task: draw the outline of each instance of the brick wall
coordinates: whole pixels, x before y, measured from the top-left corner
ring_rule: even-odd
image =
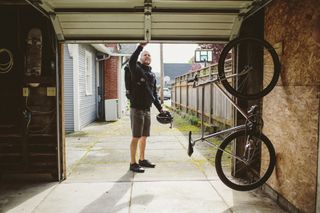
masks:
[[[111,58],[107,60],[104,63],[105,69],[105,80],[104,78],[105,93],[104,95],[105,99],[117,99],[118,97],[118,75],[117,77],[118,69],[118,63],[119,57],[111,57]]]

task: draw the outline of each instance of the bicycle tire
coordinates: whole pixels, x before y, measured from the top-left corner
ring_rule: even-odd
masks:
[[[241,180],[241,181],[238,180],[242,178],[237,178],[230,174],[224,174],[226,173],[224,165],[222,165],[223,157],[223,153],[226,153],[226,147],[236,139],[242,136],[247,136],[246,131],[242,130],[233,133],[226,137],[217,150],[215,162],[216,171],[220,179],[224,184],[233,189],[239,191],[247,191],[255,189],[264,184],[268,179],[271,175],[275,166],[276,160],[275,151],[273,146],[269,139],[263,134],[252,136],[259,139],[264,143],[268,153],[269,158],[269,164],[265,168],[265,172],[262,176],[257,178],[254,182],[246,183]],[[260,175],[261,170],[260,172],[255,171]],[[251,172],[253,168],[250,168]]]
[[[244,38],[239,37],[232,40],[225,46],[221,53],[218,64],[218,73],[222,84],[227,91],[231,94],[238,98],[246,100],[251,100],[258,99],[268,94],[275,87],[280,75],[281,65],[277,54],[273,47],[267,41],[251,37],[242,37]],[[261,89],[262,90],[255,93],[251,94],[245,94],[244,92],[238,91],[230,84],[226,78],[225,66],[225,62],[227,57],[230,50],[241,44],[244,44],[245,42],[249,42],[252,44],[254,43],[260,45],[269,52],[272,58],[273,66],[273,73],[272,80],[268,83],[266,87]]]

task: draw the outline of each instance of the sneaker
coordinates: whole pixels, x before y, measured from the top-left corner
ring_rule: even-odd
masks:
[[[155,164],[154,164],[149,161],[145,159],[146,160],[139,160],[139,165],[143,167],[151,168],[155,168]]]
[[[145,170],[138,164],[136,163],[132,164],[130,164],[130,171],[136,172],[139,173],[144,173]]]

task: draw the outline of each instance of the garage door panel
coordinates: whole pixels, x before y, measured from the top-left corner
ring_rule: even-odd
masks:
[[[160,29],[154,29],[156,30],[152,30],[152,35],[157,37],[162,36],[160,37],[164,37],[167,35],[171,37],[174,36],[187,36],[185,37],[192,36],[198,36],[199,34],[199,30],[194,30],[187,29],[189,30],[171,29],[170,30],[168,29],[164,30]],[[229,34],[231,32],[228,30],[201,30],[200,34],[203,36],[207,37],[210,36],[225,36]]]
[[[80,0],[42,0],[40,4],[34,6],[42,6],[42,10],[46,11],[51,19],[59,40],[66,40],[77,38],[84,40],[93,39],[106,41],[112,38],[113,42],[117,40],[121,41],[125,38],[138,41],[143,40],[148,40],[152,41],[156,39],[165,41],[174,39],[189,38],[184,41],[192,41],[193,39],[208,41],[208,36],[213,40],[228,40],[237,33],[240,25],[237,21],[240,13],[249,8],[254,0],[191,0]]]
[[[143,7],[144,4],[144,0],[45,0],[51,7],[56,8],[134,8],[138,6]]]
[[[233,23],[192,23],[182,23],[180,22],[164,23],[165,22],[157,23],[156,22],[152,24],[152,29],[198,29],[196,30],[203,29],[208,29],[231,30],[233,25]]]
[[[198,13],[186,14],[182,14],[162,13],[156,13],[152,14],[152,22],[173,22],[171,21],[180,22],[186,22],[195,23],[202,22],[200,23],[213,22],[228,22],[233,23],[236,16],[236,14],[204,14]]]
[[[129,22],[127,23],[134,22],[139,22],[143,23],[144,21],[144,14],[142,13],[93,13],[83,12],[81,13],[57,13],[58,17],[61,22]]]
[[[223,1],[219,0],[213,1],[194,1],[188,0],[190,1],[182,0],[177,0],[173,1],[167,0],[153,0],[153,5],[157,8],[169,8],[190,9],[206,9],[210,8],[221,9],[235,9],[244,7],[251,3],[253,1],[245,1],[241,0],[231,1]]]
[[[200,1],[188,0],[190,1],[182,0],[153,0],[152,3],[155,8],[186,9],[206,9],[210,8],[221,9],[235,9],[244,7],[253,1],[246,0],[248,1],[241,0],[225,1],[221,0],[207,1]],[[82,1],[76,0],[45,0],[49,5],[54,8],[75,8],[75,4],[77,8],[140,8],[144,6],[144,0],[80,0]]]
[[[81,37],[85,36],[90,37],[99,37],[103,36],[107,38],[109,37],[113,37],[117,36],[122,37],[125,35],[129,35],[135,37],[142,37],[143,39],[144,32],[143,30],[135,29],[118,29],[114,30],[104,29],[66,29],[63,31],[67,38],[68,37]]]
[[[118,29],[144,29],[144,24],[140,22],[130,22],[130,24],[129,24],[126,22],[82,22],[62,22],[61,25],[63,29],[107,29],[111,30]]]

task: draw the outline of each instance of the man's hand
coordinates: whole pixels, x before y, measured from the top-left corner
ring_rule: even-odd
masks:
[[[148,43],[149,42],[142,42],[138,45],[144,48]]]

